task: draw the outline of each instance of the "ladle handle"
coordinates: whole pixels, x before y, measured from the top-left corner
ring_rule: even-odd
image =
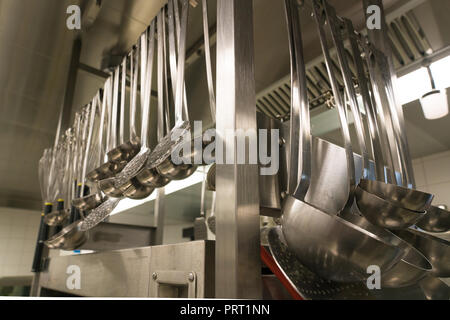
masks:
[[[394,90],[388,59],[381,51],[374,49],[375,58],[377,61],[379,73],[382,77],[382,81],[384,81],[387,98],[387,106],[389,109],[391,120],[399,154],[401,171],[403,179],[403,185],[406,186],[414,185],[414,178],[411,167],[409,169],[409,161],[407,157],[409,157],[408,147],[404,137],[406,133],[401,130],[400,119],[397,110],[397,103]]]
[[[170,120],[169,108],[170,104],[169,99],[169,82],[168,69],[170,67],[166,58],[168,50],[167,46],[166,23],[163,23],[162,29],[163,31],[163,58],[164,56],[163,63],[163,78],[164,96],[163,94],[164,102],[164,107],[160,116],[158,113],[158,119],[157,132],[161,139],[165,136],[165,132],[169,132],[171,127]],[[160,119],[164,119],[166,121],[161,122],[161,126],[159,126],[160,122]],[[163,15],[163,19],[165,22],[165,15]],[[160,140],[158,136],[158,143]]]
[[[290,169],[290,173],[288,185],[288,192],[298,199],[304,201],[310,184],[312,167],[311,160],[312,153],[311,138],[309,104],[307,96],[307,86],[305,64],[303,54],[303,49],[298,9],[294,0],[285,0],[285,8],[288,25],[289,42],[291,61],[291,117],[290,140],[290,159],[289,163]],[[300,162],[302,168],[298,168]],[[298,174],[299,170],[301,173],[299,178]]]
[[[180,32],[178,52],[177,74],[176,83],[175,115],[175,122],[177,126],[185,120],[188,121],[187,103],[184,104],[185,105],[184,120],[183,118],[183,103],[185,90],[184,89],[185,62],[186,54],[186,42],[187,28],[188,18],[189,4],[188,0],[181,0],[181,4],[182,8],[181,13],[180,28]]]
[[[365,73],[363,60],[362,60],[360,48],[358,43],[359,39],[356,33],[351,20],[347,19],[344,19],[347,31],[347,35],[350,43],[360,91],[361,96],[363,101],[363,105],[367,116],[369,131],[372,143],[372,152],[375,164],[375,176],[377,180],[385,182],[384,175],[385,177],[384,168],[384,161],[382,153],[382,148],[374,109],[369,91],[368,80]]]
[[[111,93],[114,79],[112,75],[106,82],[105,85],[104,99],[106,103],[107,117],[106,139],[105,146],[105,150],[104,159],[107,160],[106,154],[112,149],[111,137],[112,127],[112,120],[111,99]]]
[[[89,120],[89,131],[87,140],[86,144],[86,148],[83,166],[82,179],[82,187],[83,189],[86,181],[87,164],[88,166],[89,155],[91,144],[93,133],[94,128],[94,124],[97,108],[97,100],[95,97],[92,102],[90,107]]]
[[[380,80],[378,74],[376,62],[373,55],[371,46],[367,43],[363,42],[366,58],[369,69],[369,73],[371,80],[372,90],[376,106],[378,111],[377,114],[380,120],[379,122],[379,126],[382,142],[384,142],[385,154],[385,159],[387,159],[388,169],[387,182],[397,184],[397,181],[395,173],[394,157],[397,151],[396,146],[392,144],[394,138],[386,126],[388,119],[390,119],[389,112],[385,113],[385,109],[382,105],[387,103],[387,99],[383,84]]]
[[[108,151],[110,151],[116,147],[117,145],[117,120],[119,108],[118,110],[118,97],[119,85],[120,71],[120,67],[116,67],[114,74],[113,90],[112,95],[112,108],[111,129],[111,138],[110,143],[111,143],[110,147]]]
[[[346,206],[353,205],[355,186],[356,186],[355,167],[352,147],[351,143],[350,134],[346,112],[344,105],[343,98],[340,91],[338,82],[334,73],[332,62],[324,28],[323,27],[324,21],[322,13],[322,8],[316,0],[312,0],[314,15],[319,34],[322,50],[325,58],[325,62],[330,79],[333,93],[338,112],[342,135],[344,143],[344,148],[346,153],[347,169],[349,188],[349,196]]]
[[[172,61],[170,65],[171,69],[171,74],[174,99],[174,103],[176,100],[176,92],[177,70],[177,59],[176,61],[177,53],[177,46],[180,50],[180,40],[182,32],[180,24],[180,18],[178,0],[170,0],[169,4],[172,8],[174,15],[172,15],[172,21],[169,20],[169,51],[174,58],[171,58]],[[187,98],[184,80],[183,78],[183,113],[185,121],[189,121],[189,116],[187,106]],[[175,38],[170,38],[171,34],[175,36],[176,34],[176,45],[175,42]],[[175,17],[175,22],[173,21],[173,17]]]
[[[124,130],[125,112],[126,92],[126,88],[127,66],[127,56],[125,56],[122,62],[121,67],[121,77],[120,104],[120,118],[119,123],[120,121],[119,134],[119,144],[123,144],[124,142]]]
[[[150,27],[149,34],[150,32],[149,41],[149,47],[147,60],[146,83],[145,93],[146,99],[146,103],[145,105],[147,109],[146,111],[147,115],[147,128],[146,128],[148,131],[149,120],[148,118],[150,114],[151,91],[152,83],[153,68],[153,64],[155,53],[155,21],[153,20]]]
[[[157,139],[159,143],[164,135],[164,126],[163,128],[164,120],[164,76],[165,68],[164,63],[165,55],[164,57],[163,30],[163,25],[164,23],[163,18],[164,14],[160,11],[157,16],[157,35],[158,39],[157,58],[157,86],[158,90],[157,105]],[[174,57],[170,53],[169,58],[171,63],[177,63],[172,61]],[[170,19],[170,6],[173,1],[169,1],[169,21]],[[174,36],[172,32],[172,36],[169,31],[169,38]],[[169,23],[169,29],[170,31],[170,21]],[[173,49],[169,49],[170,51]],[[170,69],[172,70],[172,66]]]
[[[39,229],[38,236],[36,244],[34,256],[32,264],[32,272],[36,273],[42,271],[42,256],[44,248],[44,242],[47,240],[49,228],[47,224],[45,223],[44,218],[48,214],[52,211],[52,203],[46,203],[44,207],[44,211],[41,215],[41,219]]]
[[[370,170],[369,156],[367,150],[365,139],[365,132],[357,99],[356,93],[353,82],[352,75],[346,55],[343,38],[341,34],[342,31],[341,24],[337,17],[335,9],[329,5],[327,1],[323,0],[326,16],[335,46],[340,67],[344,82],[345,89],[350,105],[351,110],[354,118],[354,122],[358,144],[361,152],[363,165],[362,168],[362,178],[368,178]]]
[[[136,139],[137,134],[136,131],[136,113],[137,107],[136,109],[137,101],[137,77],[138,73],[137,68],[137,59],[138,49],[133,48],[130,59],[130,78],[131,82],[130,91],[130,135],[129,139],[132,140]]]
[[[96,166],[99,167],[101,164],[104,153],[103,142],[104,130],[106,115],[107,110],[106,109],[106,99],[108,80],[105,84],[105,89],[103,92],[103,96],[100,100],[100,94],[98,97],[98,102],[99,104],[101,100],[101,111],[99,129],[98,144],[100,149],[99,150],[98,158]]]
[[[76,211],[77,210],[75,206],[72,203],[70,211],[68,226],[76,220],[74,220]],[[72,199],[77,198],[78,198],[78,194],[77,190],[78,186],[78,181],[75,179],[72,185]]]
[[[150,107],[150,92],[152,76],[153,65],[154,45],[154,22],[152,22],[151,27],[152,31],[150,31],[150,42],[148,37],[149,29],[141,36],[141,63],[140,67],[141,71],[141,100],[142,120],[141,137],[142,147],[146,148],[148,145],[148,130]]]
[[[205,58],[206,66],[206,71],[208,90],[209,96],[209,100],[211,115],[214,124],[216,120],[216,106],[215,97],[214,84],[212,72],[211,59],[211,54],[209,34],[208,9],[207,0],[202,0],[203,25],[204,41]]]

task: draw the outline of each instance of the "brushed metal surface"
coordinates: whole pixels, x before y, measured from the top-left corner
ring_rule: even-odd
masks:
[[[47,270],[41,273],[40,286],[49,289],[80,296],[101,297],[147,297],[149,288],[151,247],[137,249],[78,255],[56,257],[50,259]],[[67,268],[72,265],[79,266],[81,273],[81,288],[78,290],[72,290],[67,287],[66,282],[68,277]]]
[[[153,238],[157,228],[113,223],[104,222],[89,230],[89,236],[87,241],[80,247],[77,249],[84,250],[92,250],[96,251],[128,249],[142,247],[154,244]]]
[[[216,298],[262,298],[261,265],[259,250],[260,243],[259,220],[258,164],[218,164],[216,168],[216,188],[217,192],[216,213]],[[254,62],[253,15],[253,0],[219,0],[217,6],[217,110],[216,125],[217,134],[223,141],[227,130],[257,130],[256,116]],[[237,146],[235,139],[231,141],[224,141],[224,151],[236,154]],[[249,154],[248,142],[246,142],[246,155]]]
[[[173,297],[183,296],[189,291],[179,290],[175,287],[184,286],[188,287],[193,273],[195,285],[191,286],[190,296],[198,298],[214,298],[214,257],[215,247],[213,241],[195,241],[187,243],[137,248],[132,249],[109,251],[87,254],[53,257],[49,259],[47,269],[40,274],[39,287],[79,296],[94,297],[156,297],[158,292],[155,283],[159,279],[164,288],[159,291],[159,296],[164,295],[177,294]],[[81,288],[77,290],[68,289],[66,281],[70,275],[67,271],[69,266],[79,266],[81,273]],[[156,280],[153,277],[153,273],[157,274]]]
[[[431,274],[436,277],[450,277],[450,242],[448,241],[423,232],[409,228],[408,230],[394,231],[395,234],[415,247],[429,260],[433,268],[432,269]]]
[[[197,298],[214,298],[215,261],[215,245],[214,241],[192,241],[194,242],[183,243],[172,245],[165,245],[152,247],[149,271],[150,269],[151,275],[156,272],[157,276],[160,272],[171,273],[168,277],[172,276],[176,278],[183,277],[180,279],[173,279],[172,283],[167,278],[161,282],[167,285],[178,286],[188,286],[187,275],[192,272],[195,276],[196,285],[195,292],[190,294]],[[149,290],[149,297],[157,297],[157,287],[154,282],[158,280],[152,278]],[[180,294],[179,290],[171,290],[171,294]],[[187,291],[180,296],[187,298]],[[179,296],[170,296],[174,298]]]

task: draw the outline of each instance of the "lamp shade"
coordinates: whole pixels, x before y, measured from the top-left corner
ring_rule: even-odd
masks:
[[[420,100],[425,118],[429,120],[433,120],[441,118],[446,116],[449,112],[448,102],[447,95],[445,90],[432,90],[424,95]]]

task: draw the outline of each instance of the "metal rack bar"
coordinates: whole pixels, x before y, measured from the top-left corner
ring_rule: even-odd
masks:
[[[248,298],[257,299],[262,297],[259,220],[258,164],[218,164],[216,171],[216,188],[217,192],[216,209],[217,222],[216,233],[216,298]],[[217,11],[217,79],[217,113],[217,137],[223,138],[228,130],[253,130],[257,130],[256,116],[253,35],[253,0],[219,0]],[[236,159],[237,144],[235,139],[228,139],[232,141],[223,141],[224,150],[228,153],[232,152]],[[247,142],[246,155],[248,160],[249,150]]]

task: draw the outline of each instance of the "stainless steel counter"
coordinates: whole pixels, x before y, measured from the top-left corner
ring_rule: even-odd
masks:
[[[102,252],[58,257],[49,259],[47,268],[41,275],[39,284],[41,288],[48,289],[63,293],[77,296],[98,297],[173,297],[206,298],[214,296],[214,241],[196,241],[185,243]]]

